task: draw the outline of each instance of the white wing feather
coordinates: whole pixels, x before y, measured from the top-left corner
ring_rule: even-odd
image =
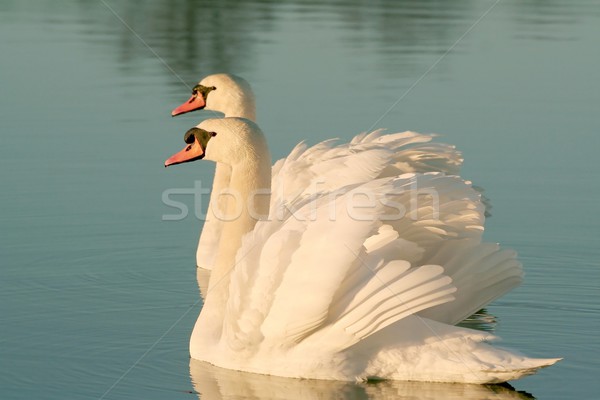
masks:
[[[229,299],[227,319],[230,346],[243,348],[261,342],[294,345],[320,330],[324,332],[341,330],[349,336],[339,346],[347,347],[400,319],[425,309],[452,301],[455,288],[441,266],[431,265],[414,266],[410,263],[421,259],[424,250],[417,244],[398,236],[399,232],[376,218],[397,211],[394,207],[388,209],[382,199],[391,199],[397,202],[408,201],[406,194],[417,185],[433,189],[438,185],[442,193],[457,193],[459,187],[468,192],[470,187],[457,178],[439,174],[419,175],[410,174],[403,177],[378,179],[358,186],[348,186],[346,191],[332,197],[325,193],[311,196],[311,201],[303,202],[297,213],[288,215],[286,219],[259,222],[251,234],[246,236],[238,256],[238,264],[232,278],[231,290],[238,294]],[[355,219],[346,207],[355,193],[372,193],[377,201],[370,218]],[[452,223],[472,223],[471,219],[447,215]],[[418,221],[412,221],[413,230],[428,230]],[[455,210],[457,203],[449,200],[448,208]],[[368,268],[375,259],[377,267]]]
[[[379,178],[392,177],[411,172],[441,172],[447,174],[457,174],[463,161],[460,153],[453,146],[441,143],[430,143],[435,135],[424,135],[409,131],[384,135],[382,129],[373,132],[357,135],[350,143],[338,144],[336,139],[330,139],[308,148],[304,142],[297,145],[287,157],[276,162],[272,170],[272,184],[273,196],[271,200],[271,211],[287,206],[298,198],[325,191],[330,191],[354,184],[358,184]]]
[[[289,156],[273,165],[271,206],[268,220],[260,221],[243,239],[231,276],[221,332],[213,335],[216,340],[203,350],[214,353],[206,358],[226,367],[288,376],[333,379],[367,378],[371,376],[477,382],[493,382],[529,374],[558,360],[507,359],[514,355],[493,349],[482,342],[492,336],[444,324],[455,324],[519,284],[522,276],[521,266],[513,252],[482,241],[485,208],[480,193],[458,177],[446,175],[457,171],[463,159],[453,147],[429,142],[433,137],[409,132],[387,135],[378,131],[357,136],[349,144],[339,145],[333,139],[309,148],[301,142]],[[466,349],[472,367],[455,363],[452,347],[459,345]],[[355,195],[366,195],[370,207],[357,203]],[[472,370],[478,370],[482,376],[464,378]],[[362,351],[371,355],[366,366]],[[523,369],[505,370],[503,364]],[[439,370],[430,371],[432,364]]]

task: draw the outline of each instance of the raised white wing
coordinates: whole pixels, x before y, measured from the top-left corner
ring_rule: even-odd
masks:
[[[228,346],[245,351],[258,344],[274,343],[291,346],[306,340],[330,338],[336,334],[338,351],[346,348],[406,316],[454,303],[456,286],[445,269],[442,243],[455,242],[459,245],[470,239],[474,243],[480,239],[483,207],[478,203],[480,196],[459,178],[432,173],[380,179],[360,185],[351,185],[340,191],[316,194],[302,204],[294,214],[287,214],[285,218],[259,222],[254,230],[245,237],[231,281],[231,292],[226,319]],[[355,202],[356,210],[348,209],[348,205],[364,194],[371,194],[370,208]],[[465,272],[477,269],[477,262],[462,266]],[[437,254],[440,263],[424,263],[424,259],[432,259]],[[426,194],[421,198],[413,198],[420,189]]]
[[[459,151],[453,146],[441,143],[432,143],[433,135],[424,135],[409,131],[385,135],[381,129],[373,132],[358,135],[349,143],[337,144],[337,140],[330,139],[308,148],[304,142],[297,145],[286,158],[280,159],[274,164],[272,172],[272,188],[271,211],[291,208],[291,204],[313,194],[331,191],[351,185],[359,184],[383,177],[393,177],[412,172],[440,172],[453,175],[458,173],[463,160]]]
[[[460,167],[460,154],[450,146],[429,143],[432,137],[409,132],[382,136],[380,132],[357,136],[349,145],[335,145],[335,141],[326,141],[307,149],[303,144],[298,145],[286,159],[279,160],[273,168],[273,190],[269,220],[260,222],[244,239],[232,278],[225,322],[225,337],[229,346],[239,351],[251,352],[253,347],[270,343],[291,346],[306,340],[320,340],[342,350],[409,315],[424,315],[435,320],[456,323],[520,283],[521,269],[512,252],[500,251],[496,245],[481,243],[484,219],[484,209],[480,194],[460,178],[438,172],[397,174],[419,168],[442,168],[450,172]],[[356,207],[349,212],[348,203]],[[361,195],[368,206],[360,203]]]

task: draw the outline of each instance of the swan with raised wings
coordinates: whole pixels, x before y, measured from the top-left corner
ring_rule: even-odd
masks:
[[[559,359],[534,359],[487,344],[495,336],[453,325],[520,283],[523,271],[513,252],[482,241],[484,215],[479,194],[460,178],[437,173],[395,175],[381,172],[393,166],[395,140],[403,140],[404,134],[366,134],[353,139],[354,152],[341,151],[338,156],[320,157],[324,153],[337,151],[330,141],[307,149],[301,145],[272,168],[266,139],[256,124],[240,117],[205,121],[185,134],[186,147],[165,161],[165,166],[202,159],[229,165],[231,173],[221,238],[215,249],[216,259],[205,302],[192,334],[190,348],[191,357],[225,368],[287,377],[344,380],[384,379],[478,383],[492,383],[516,379],[555,363]],[[323,174],[342,182],[308,189]],[[308,169],[316,179],[297,183],[298,170]]]
[[[228,74],[214,74],[204,78],[194,87],[190,98],[171,112],[175,116],[201,109],[223,113],[225,117],[241,117],[256,122],[256,105],[255,96],[248,82],[239,76]],[[452,146],[441,143],[432,143],[433,135],[427,135],[410,132],[406,132],[394,142],[395,157],[389,161],[394,165],[390,168],[394,173],[403,172],[442,172],[450,174],[458,174],[462,161],[461,154]],[[201,268],[210,270],[214,267],[215,257],[213,250],[219,243],[223,226],[221,217],[225,211],[226,193],[231,173],[228,165],[217,162],[206,219],[200,236],[196,254],[196,265]],[[361,147],[350,144],[337,145],[334,152],[326,151],[327,145],[318,155],[322,158],[329,158],[333,164],[340,154],[359,151]],[[309,174],[297,177],[301,183],[313,177],[312,170],[302,168],[299,172]],[[335,179],[325,179],[321,177],[323,183],[329,185],[340,185],[344,182]],[[382,177],[390,172],[382,168]]]

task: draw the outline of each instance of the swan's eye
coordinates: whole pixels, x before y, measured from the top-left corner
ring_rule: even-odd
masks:
[[[196,85],[192,90],[192,94],[193,96],[197,96],[201,91],[202,93],[202,86],[200,85]]]
[[[190,145],[194,143],[196,139],[196,135],[195,134],[202,130],[199,129],[194,127],[194,128],[189,129],[184,136],[184,139],[185,143],[190,144]]]
[[[211,132],[211,136],[214,137],[218,134],[215,132]]]

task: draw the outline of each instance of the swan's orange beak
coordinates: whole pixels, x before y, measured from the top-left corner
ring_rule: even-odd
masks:
[[[206,107],[206,103],[202,94],[196,94],[191,96],[189,100],[173,110],[171,114],[175,116]]]
[[[200,143],[197,138],[194,137],[194,141],[179,152],[173,155],[165,161],[165,167],[172,165],[194,161],[198,159],[203,159],[205,151],[203,147]]]

